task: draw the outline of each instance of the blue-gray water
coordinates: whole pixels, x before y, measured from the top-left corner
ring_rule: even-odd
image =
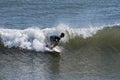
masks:
[[[120,1],[118,0],[33,0],[0,0],[0,27],[7,28],[21,28],[19,29],[35,26],[44,28],[47,27],[53,27],[61,23],[67,24],[73,27],[80,27],[97,26],[117,24],[120,23],[120,4],[119,6]]]
[[[0,0],[0,80],[120,80],[120,24],[120,9],[119,0]],[[66,37],[65,35],[65,42],[59,44],[62,48],[61,55],[53,54],[45,52],[43,50],[44,43],[43,42],[45,38],[53,34],[57,34],[65,30]]]

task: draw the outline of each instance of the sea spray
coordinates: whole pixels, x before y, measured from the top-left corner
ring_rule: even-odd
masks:
[[[0,31],[2,42],[3,42],[5,47],[9,47],[9,48],[13,47],[17,47],[25,49],[34,50],[39,51],[43,51],[43,46],[45,45],[44,42],[45,37],[42,31],[43,30],[37,29],[29,28],[27,29],[22,30],[8,29],[0,29]]]

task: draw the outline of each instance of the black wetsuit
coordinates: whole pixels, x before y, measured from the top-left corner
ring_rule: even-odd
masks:
[[[58,41],[59,43],[60,37],[53,35],[55,36],[50,36],[50,39],[51,45],[56,44]]]

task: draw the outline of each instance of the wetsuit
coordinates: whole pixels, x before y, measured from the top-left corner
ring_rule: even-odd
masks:
[[[61,37],[55,36],[50,36],[50,41],[52,46],[53,45],[59,42],[60,38]]]

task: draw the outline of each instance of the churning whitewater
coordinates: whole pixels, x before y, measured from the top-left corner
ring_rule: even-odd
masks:
[[[46,41],[48,41],[50,35],[60,35],[61,32],[64,32],[66,34],[65,38],[61,40],[61,43],[63,43],[67,42],[70,38],[74,38],[76,36],[83,36],[81,37],[85,38],[89,37],[95,34],[98,30],[102,29],[102,27],[100,28],[71,28],[67,25],[61,24],[56,27],[42,29],[38,28],[29,28],[21,30],[19,29],[0,29],[1,41],[5,47],[12,48],[12,47],[25,49],[29,50],[40,51],[44,51],[45,49]]]
[[[91,42],[93,43],[99,45],[97,44],[104,46],[104,44],[113,44],[112,42],[119,44],[119,37],[118,33],[120,33],[119,29],[119,25],[101,27],[87,28],[71,28],[67,25],[61,24],[59,26],[55,27],[42,29],[38,28],[29,28],[21,30],[17,29],[0,29],[1,40],[1,44],[5,45],[3,46],[5,47],[12,48],[12,47],[16,48],[25,49],[29,50],[40,51],[44,52],[45,50],[46,42],[47,44],[49,40],[49,36],[54,35],[60,35],[61,32],[63,32],[67,35],[64,36],[66,37],[62,39],[60,43],[65,44],[65,45],[61,47],[69,47],[74,48],[72,47],[78,46],[80,49],[81,45],[87,46],[86,45],[85,43],[87,43],[87,45],[91,44]],[[117,34],[114,34],[115,33]]]

